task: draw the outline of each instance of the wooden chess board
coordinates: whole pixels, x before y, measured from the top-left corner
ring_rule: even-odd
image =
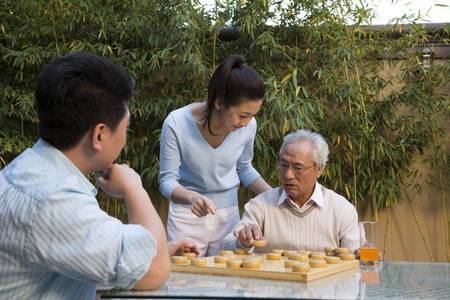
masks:
[[[225,263],[214,263],[214,257],[207,257],[207,266],[195,266],[190,264],[190,260],[185,264],[172,264],[171,269],[172,272],[180,272],[204,274],[251,277],[270,279],[302,281],[306,282],[341,272],[347,270],[359,267],[359,260],[349,261],[345,261],[341,260],[339,264],[329,264],[324,268],[311,268],[310,272],[305,273],[297,272],[293,272],[291,268],[285,268],[284,262],[288,257],[282,256],[281,260],[267,260],[265,254],[252,254],[255,256],[263,256],[263,262],[261,265],[260,269],[231,268],[227,268]],[[247,254],[243,255],[237,255],[239,259],[250,256]]]

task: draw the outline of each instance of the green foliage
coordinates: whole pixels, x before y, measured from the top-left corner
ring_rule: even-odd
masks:
[[[259,126],[256,139],[254,165],[273,186],[278,185],[278,175],[275,162],[284,134],[303,128],[320,132],[329,142],[331,153],[328,166],[321,180],[327,186],[346,196],[353,202],[372,200],[374,208],[389,206],[400,200],[403,187],[424,175],[429,183],[436,183],[446,192],[449,167],[447,146],[450,139],[443,126],[449,122],[450,110],[448,91],[450,69],[448,60],[432,69],[417,68],[418,58],[417,49],[421,49],[431,40],[448,44],[449,26],[435,31],[427,30],[414,15],[391,21],[385,28],[370,28],[365,25],[374,15],[365,2],[293,0],[216,1],[215,7],[208,12],[195,1],[91,0],[68,1],[16,0],[0,0],[1,35],[0,40],[0,95],[0,167],[4,166],[26,148],[32,146],[37,139],[36,114],[33,105],[34,84],[39,70],[54,57],[81,50],[107,57],[129,68],[137,82],[137,94],[130,104],[133,119],[127,143],[119,159],[131,165],[140,173],[150,189],[158,190],[158,164],[160,131],[163,121],[170,111],[190,103],[205,100],[208,81],[217,64],[226,56],[237,53],[243,54],[250,65],[258,71],[267,86],[267,99],[257,116]],[[102,195],[100,201],[103,208],[116,216],[124,211],[123,204]],[[442,176],[435,178],[422,174],[413,167],[416,160],[438,170]],[[224,28],[234,31],[235,37],[231,39],[223,36]],[[402,27],[402,23],[412,24],[408,30]],[[403,33],[394,39],[393,32]]]

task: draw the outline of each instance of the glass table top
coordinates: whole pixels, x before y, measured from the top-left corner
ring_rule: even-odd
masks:
[[[261,299],[389,299],[393,298],[414,299],[450,299],[450,263],[402,262],[384,261],[377,267],[359,267],[315,280],[304,282],[231,276],[213,275],[172,272],[166,284],[162,287],[153,291],[128,291],[117,289],[113,289],[103,292],[100,298],[111,299],[231,299],[236,298]]]

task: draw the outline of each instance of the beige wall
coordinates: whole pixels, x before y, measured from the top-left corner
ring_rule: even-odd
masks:
[[[405,195],[400,199],[399,203],[389,208],[385,208],[378,210],[379,233],[379,246],[386,260],[405,261],[423,261],[450,262],[449,243],[450,236],[446,231],[446,223],[450,221],[445,217],[444,206],[444,201],[446,201],[447,215],[449,211],[450,199],[450,186],[446,185],[447,193],[445,196],[439,191],[438,187],[431,187],[426,184],[423,178],[419,182],[422,186],[422,192],[420,195],[410,189],[408,191],[410,203]],[[374,216],[373,209],[369,203],[359,203],[358,206],[359,221],[374,221]],[[439,176],[436,170],[422,167],[419,162],[414,166],[425,175]],[[445,95],[450,95],[450,86],[448,83],[440,92]],[[446,130],[448,135],[450,132],[450,123],[441,124]],[[445,146],[447,150],[447,155],[450,155],[450,144],[448,141]],[[437,59],[434,65],[443,64],[442,59]],[[443,176],[450,179],[450,173],[443,174]],[[445,47],[445,54],[448,54],[449,47]],[[400,113],[408,113],[407,109]],[[399,88],[399,86],[395,86],[392,88]],[[399,71],[394,69],[394,73]],[[442,49],[438,52],[444,52]],[[415,158],[419,160],[420,156]]]
[[[426,188],[420,196],[416,195],[412,201],[412,209],[407,199],[403,199],[401,203],[389,209],[385,208],[378,211],[379,233],[379,246],[384,256],[384,260],[407,261],[424,261],[447,262],[447,252],[445,234],[445,225],[442,195],[439,195],[433,190]],[[358,210],[359,218],[360,221],[373,221],[373,210],[367,205],[361,205]]]

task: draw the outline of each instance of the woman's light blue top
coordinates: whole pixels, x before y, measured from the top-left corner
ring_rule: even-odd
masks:
[[[261,176],[252,165],[254,141],[257,127],[256,121],[253,117],[248,125],[228,134],[219,147],[215,148],[211,147],[201,134],[190,111],[189,106],[185,106],[170,113],[163,125],[161,138],[160,159],[160,190],[164,196],[170,199],[173,190],[179,186],[195,191],[211,199],[217,208],[223,208],[238,205],[237,191],[241,181],[246,187]]]

